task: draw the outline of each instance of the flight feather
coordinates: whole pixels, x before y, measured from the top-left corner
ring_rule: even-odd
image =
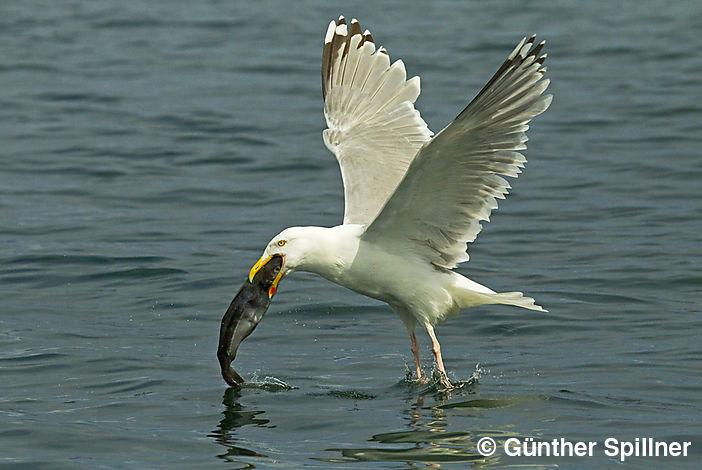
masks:
[[[461,262],[468,260],[467,243],[474,241],[481,228],[480,221],[488,221],[492,210],[497,208],[497,200],[504,198],[511,186],[502,176],[517,177],[526,161],[520,151],[526,149],[528,124],[531,119],[545,111],[551,103],[552,95],[543,95],[550,81],[542,78],[547,70],[543,66],[546,55],[539,56],[545,42],[534,45],[535,37],[521,41],[486,85],[456,118],[421,149],[410,165],[405,176],[374,221],[368,226],[362,238],[368,241],[383,244],[390,249],[416,253],[436,266],[451,269]]]
[[[391,64],[387,51],[383,47],[377,48],[369,31],[363,31],[355,19],[349,23],[341,17],[329,24],[322,57],[322,88],[325,106],[324,112],[328,128],[322,133],[325,144],[336,157],[340,165],[345,195],[344,224],[366,224],[373,220],[399,183],[417,152],[430,138],[432,133],[413,105],[421,90],[418,76],[407,80],[404,64],[399,60]]]

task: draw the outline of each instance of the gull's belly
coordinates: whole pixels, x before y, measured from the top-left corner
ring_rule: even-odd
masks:
[[[445,311],[453,308],[454,302],[447,289],[451,282],[451,275],[437,270],[425,262],[415,262],[415,258],[385,252],[372,246],[362,244],[353,262],[342,271],[338,279],[332,279],[337,283],[366,296],[414,311],[423,310],[440,310]]]
[[[407,286],[408,279],[406,273],[401,272],[407,268],[406,266],[391,265],[377,259],[358,260],[342,273],[336,282],[341,285],[364,295],[390,303],[396,302],[402,296],[402,292]]]

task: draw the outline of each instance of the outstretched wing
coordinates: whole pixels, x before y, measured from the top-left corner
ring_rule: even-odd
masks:
[[[542,96],[549,83],[549,79],[541,80],[547,69],[541,67],[547,55],[538,56],[545,42],[533,47],[534,37],[521,41],[492,78],[463,111],[427,145],[423,147],[413,161],[404,178],[377,217],[366,229],[362,239],[383,244],[393,249],[411,250],[437,266],[451,268],[468,259],[466,244],[473,241],[482,228],[479,221],[488,221],[491,211],[497,208],[497,199],[503,199],[511,186],[501,175],[517,177],[527,160],[517,151],[526,149],[526,133],[530,120],[547,109],[552,99],[551,95]]]
[[[366,224],[373,220],[399,183],[417,152],[432,134],[413,105],[420,92],[420,82],[418,76],[406,81],[405,65],[399,60],[390,65],[388,53],[381,47],[377,49],[369,31],[362,32],[360,25],[354,18],[349,25],[341,16],[338,21],[331,21],[326,35],[322,61],[322,86],[325,105],[324,112],[328,128],[323,133],[324,142],[337,159],[341,168],[345,194],[344,224]]]

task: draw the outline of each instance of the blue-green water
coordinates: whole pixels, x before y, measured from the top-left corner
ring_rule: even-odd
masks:
[[[671,459],[629,458],[621,468],[694,468],[702,455],[701,250],[702,40],[702,4],[695,2],[433,2],[331,5],[327,2],[95,2],[2,2],[0,13],[0,469],[387,468],[545,467],[614,468],[618,460],[603,453],[605,438],[692,441],[691,457]],[[554,105],[531,126],[527,169],[470,250],[471,260],[460,272],[497,290],[523,290],[550,310],[547,314],[499,306],[475,308],[437,327],[446,363],[455,380],[469,380],[480,363],[479,382],[443,395],[404,380],[411,355],[403,325],[388,308],[310,275],[296,274],[284,280],[264,321],[240,349],[235,367],[258,386],[229,391],[220,377],[215,352],[222,313],[270,237],[288,225],[335,225],[341,221],[343,201],[338,166],[321,141],[323,121],[319,71],[322,42],[327,23],[340,13],[355,17],[423,83],[418,106],[432,129],[438,132],[482,86],[521,37],[535,32],[546,39]],[[593,457],[479,457],[476,442],[484,436],[598,441]],[[427,339],[421,336],[425,364],[432,363]]]

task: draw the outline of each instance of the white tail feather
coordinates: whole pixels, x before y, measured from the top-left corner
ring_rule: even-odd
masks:
[[[497,293],[490,296],[495,300],[492,303],[516,306],[527,309],[544,312],[547,312],[547,310],[536,304],[533,298],[524,296],[521,292],[508,292],[504,293]]]

